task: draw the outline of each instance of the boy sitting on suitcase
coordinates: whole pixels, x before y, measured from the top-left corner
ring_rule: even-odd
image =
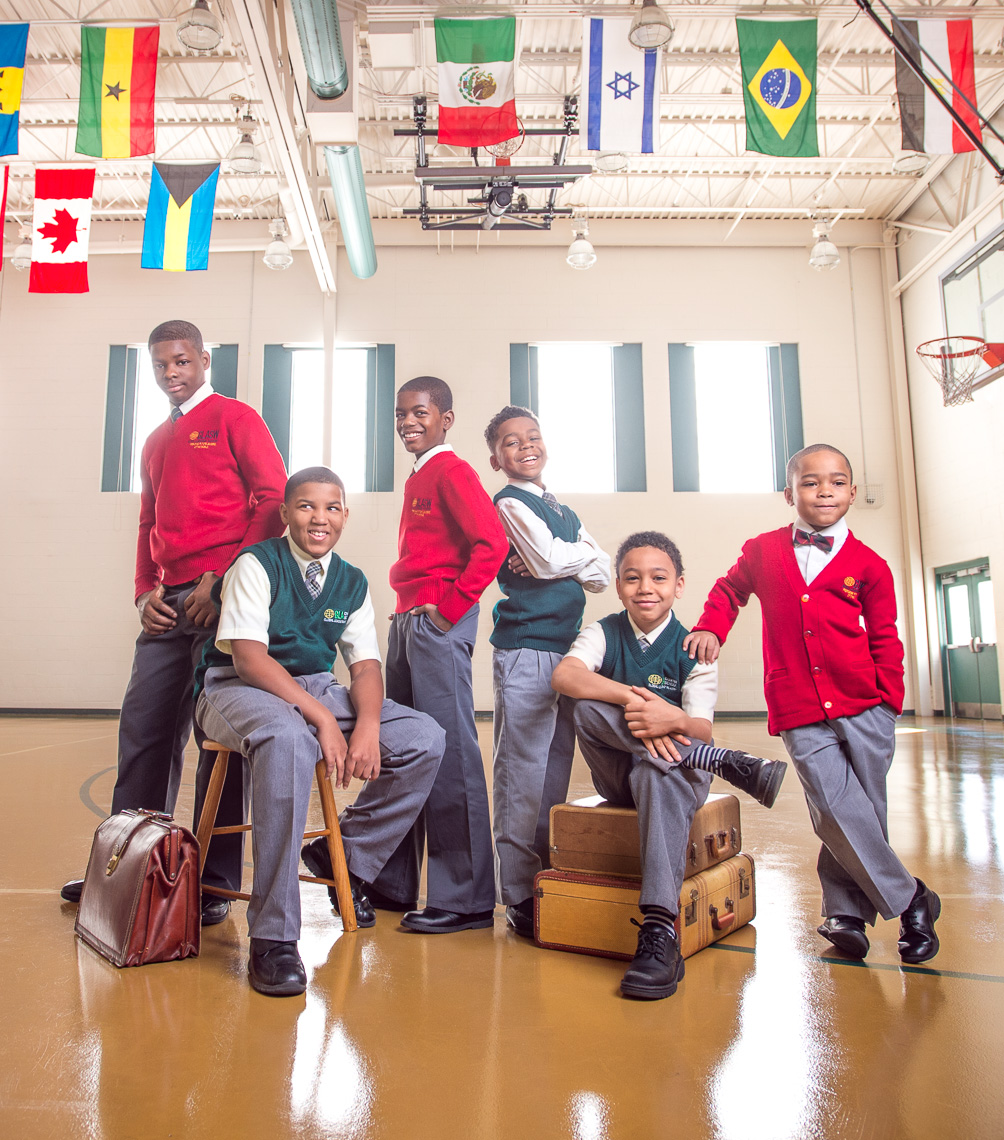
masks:
[[[554,671],[551,684],[556,691],[577,699],[574,715],[576,736],[598,792],[613,804],[637,807],[641,842],[642,881],[639,905],[643,915],[636,953],[621,982],[621,993],[631,998],[658,999],[673,995],[685,972],[674,927],[685,873],[687,840],[694,815],[706,799],[713,774],[720,775],[769,807],[773,804],[786,769],[786,762],[757,759],[743,752],[715,748],[711,743],[718,680],[715,665],[699,665],[681,649],[687,633],[671,610],[684,588],[682,560],[677,546],[661,532],[640,532],[627,537],[616,554],[616,591],[626,610],[600,620],[582,631]]]
[[[280,514],[289,533],[245,548],[222,579],[220,619],[214,643],[208,642],[197,675],[197,721],[207,736],[244,755],[251,769],[254,854],[254,879],[247,913],[250,934],[249,981],[258,992],[275,996],[299,995],[306,987],[306,976],[296,945],[300,930],[298,864],[316,763],[323,758],[338,787],[347,788],[353,776],[368,782],[340,819],[357,921],[361,927],[373,926],[376,917],[365,893],[421,812],[436,776],[445,744],[445,732],[427,715],[385,700],[372,605],[365,575],[333,553],[348,517],[342,480],[328,468],[314,467],[289,477]],[[331,673],[339,647],[352,679],[348,688],[337,683]],[[303,851],[309,866],[315,870],[312,845]],[[331,871],[325,850],[322,872]]]

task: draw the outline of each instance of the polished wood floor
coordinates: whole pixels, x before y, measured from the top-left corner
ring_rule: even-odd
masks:
[[[996,1140],[1004,1135],[1004,871],[1004,739],[1000,722],[903,721],[890,786],[890,836],[907,865],[942,894],[941,953],[928,967],[900,968],[896,924],[879,922],[866,966],[840,960],[819,937],[815,845],[801,793],[791,773],[772,812],[743,797],[745,847],[756,858],[758,911],[754,924],[688,961],[685,981],[673,999],[633,1003],[617,996],[622,963],[541,950],[507,932],[499,909],[494,930],[427,938],[404,933],[384,911],[374,929],[344,936],[322,890],[305,884],[302,952],[311,982],[304,998],[268,999],[253,993],[245,981],[246,929],[242,903],[225,923],[206,931],[199,959],[118,971],[73,939],[74,908],[57,897],[61,882],[83,871],[92,830],[110,803],[115,757],[114,720],[0,718],[0,757],[5,792],[0,844],[0,1136],[12,1140],[48,1137],[114,1140],[305,1138],[424,1140],[850,1140]],[[784,754],[761,723],[721,722],[717,740],[775,758]],[[572,796],[589,794],[588,774],[577,761]],[[192,791],[189,767],[178,815],[189,818]],[[490,752],[490,725],[481,725],[483,748]]]

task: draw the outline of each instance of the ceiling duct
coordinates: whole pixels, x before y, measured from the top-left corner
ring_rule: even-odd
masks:
[[[335,99],[343,95],[349,86],[349,71],[343,46],[339,17],[335,0],[291,0],[292,7],[310,89],[320,99]]]
[[[325,146],[324,151],[327,168],[333,191],[338,218],[351,270],[356,277],[366,280],[376,272],[377,264],[375,245],[366,194],[359,146],[342,146]]]

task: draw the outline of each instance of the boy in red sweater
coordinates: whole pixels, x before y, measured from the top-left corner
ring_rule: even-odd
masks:
[[[148,343],[156,382],[171,402],[170,417],[150,434],[142,451],[142,487],[134,594],[142,629],[136,642],[132,673],[122,704],[119,727],[118,773],[110,812],[146,808],[173,814],[183,767],[183,753],[192,728],[194,672],[218,615],[209,595],[212,587],[243,547],[283,533],[280,511],[286,475],[283,462],[266,425],[256,411],[244,403],[216,394],[205,379],[210,360],[199,329],[187,321],[168,321],[154,328]],[[211,884],[239,891],[243,846],[239,835],[214,844],[203,878]],[[239,767],[225,786],[219,821],[236,824],[245,804]],[[226,900],[207,896],[202,910],[205,926],[224,920],[230,906]],[[210,765],[196,775],[196,823],[208,781]],[[60,894],[68,901],[79,901],[82,880],[66,883]]]
[[[893,758],[895,722],[904,702],[903,649],[897,633],[894,588],[888,564],[851,534],[844,518],[856,495],[847,456],[829,445],[816,443],[789,459],[785,498],[798,512],[795,525],[760,535],[745,544],[739,561],[712,589],[699,621],[683,645],[701,664],[714,662],[741,608],[755,592],[762,606],[764,670],[769,732],[782,737],[803,786],[815,832],[822,842],[817,868],[823,891],[823,922],[817,931],[845,954],[862,960],[870,949],[865,924],[874,924],[878,915],[900,918],[899,953],[905,963],[920,963],[936,956],[940,945],[934,926],[942,908],[938,895],[907,871],[888,843],[886,777]]]
[[[399,560],[391,567],[390,582],[398,598],[389,638],[386,668],[387,698],[431,715],[446,732],[446,750],[425,809],[367,894],[375,905],[408,911],[401,920],[404,928],[417,933],[441,933],[492,926],[495,900],[492,843],[486,782],[474,718],[471,663],[476,636],[480,595],[495,577],[508,551],[508,541],[493,506],[476,473],[445,441],[454,420],[451,389],[441,378],[422,376],[409,381],[398,392],[395,414],[397,432],[416,465],[405,485],[399,536]],[[416,911],[423,845],[428,840],[428,905]]]

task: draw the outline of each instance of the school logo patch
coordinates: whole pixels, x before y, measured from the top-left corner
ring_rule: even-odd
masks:
[[[846,597],[853,601],[857,601],[859,593],[863,584],[861,580],[857,580],[848,575],[843,582],[843,592]]]
[[[414,497],[411,502],[411,510],[413,514],[421,517],[425,517],[431,513],[432,506],[432,502],[431,498],[426,498]]]
[[[678,686],[677,678],[668,678],[658,674],[653,673],[648,676],[647,681],[647,687],[652,691],[664,691],[671,692],[676,690]]]
[[[648,684],[653,685],[659,685],[663,684],[663,678],[658,674],[651,674],[648,678]]]
[[[192,431],[189,436],[190,446],[197,449],[207,449],[216,446],[219,435],[219,429],[208,429],[201,431]]]
[[[324,623],[346,623],[349,615],[347,611],[337,610],[329,608],[324,611],[323,616]]]

